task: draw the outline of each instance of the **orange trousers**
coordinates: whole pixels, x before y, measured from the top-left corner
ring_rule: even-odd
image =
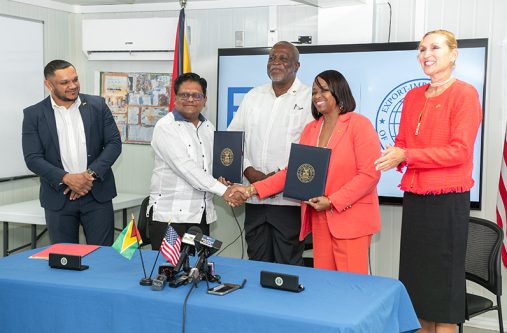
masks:
[[[368,274],[368,251],[371,241],[372,234],[353,239],[338,239],[332,236],[327,223],[326,219],[321,216],[316,218],[314,213],[312,223],[313,250],[314,262],[314,267],[317,268],[364,274]]]

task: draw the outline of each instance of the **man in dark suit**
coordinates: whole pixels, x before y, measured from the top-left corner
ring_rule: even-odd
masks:
[[[121,141],[119,132],[112,115],[103,98],[79,93],[80,86],[77,74],[73,65],[63,60],[53,60],[44,67],[45,85],[51,94],[46,99],[25,109],[22,131],[22,144],[25,162],[30,170],[40,177],[40,201],[45,210],[45,215],[51,243],[79,243],[79,225],[83,225],[87,244],[112,245],[114,236],[114,213],[111,200],[116,196],[115,182],[111,167],[121,153]]]

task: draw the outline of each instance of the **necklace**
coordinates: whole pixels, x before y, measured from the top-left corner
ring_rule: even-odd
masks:
[[[425,102],[423,108],[420,113],[419,118],[418,116],[418,121],[415,133],[416,136],[418,136],[421,125],[426,108],[428,99],[426,97]]]
[[[454,79],[454,77],[452,74],[449,78],[444,81],[440,82],[430,82],[430,86],[433,87],[439,87],[444,85],[448,83],[453,79]]]

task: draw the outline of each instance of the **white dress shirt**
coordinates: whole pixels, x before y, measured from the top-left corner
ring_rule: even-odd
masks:
[[[86,138],[83,123],[79,109],[81,102],[79,97],[68,109],[63,106],[57,105],[51,96],[51,101],[55,116],[58,138],[61,158],[64,169],[70,173],[79,173],[84,172],[87,168],[87,157]]]
[[[313,120],[311,112],[311,88],[303,84],[297,77],[289,90],[283,95],[276,97],[271,83],[254,88],[247,93],[241,103],[228,128],[231,131],[245,131],[245,144],[244,169],[250,166],[266,174],[283,169],[287,166],[292,143],[298,143],[305,125]],[[299,200],[284,199],[281,193],[273,197],[260,201],[255,196],[249,199],[248,203],[257,203],[277,205],[299,205]],[[244,184],[248,184],[246,178]]]
[[[200,223],[204,210],[206,210],[206,220],[208,224],[216,221],[217,217],[213,202],[213,193],[222,196],[228,188],[212,176],[212,151],[215,127],[200,114],[198,127],[184,119],[177,111],[173,111],[158,121],[155,127],[151,144],[155,153],[154,167],[151,181],[150,196],[148,211],[153,207],[153,220],[161,222],[182,223]]]

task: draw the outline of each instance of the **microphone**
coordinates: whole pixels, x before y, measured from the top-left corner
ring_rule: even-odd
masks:
[[[180,257],[177,264],[174,268],[175,273],[180,271],[183,264],[187,263],[189,254],[190,252],[194,253],[194,239],[198,233],[202,234],[202,230],[197,226],[191,226],[183,236],[181,241],[183,245],[181,250]]]
[[[219,250],[222,244],[222,242],[211,237],[206,235],[203,235],[202,232],[198,234],[197,234],[194,239],[194,243],[197,250],[198,251],[205,251],[206,253],[206,258],[210,256]]]
[[[207,273],[207,258],[213,254],[221,248],[222,242],[211,237],[200,233],[195,236],[194,240],[195,248],[199,253],[199,257],[195,265],[190,271],[188,275],[188,282],[190,283],[199,281],[201,276],[201,272]]]

